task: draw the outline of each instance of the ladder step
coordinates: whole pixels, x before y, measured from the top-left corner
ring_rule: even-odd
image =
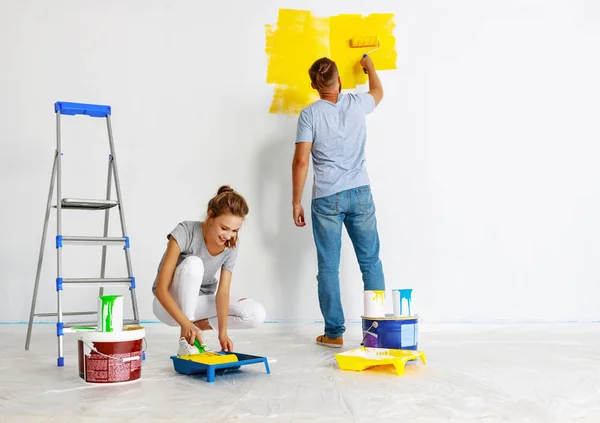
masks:
[[[105,287],[109,286],[114,287],[124,287],[128,288],[132,286],[132,278],[65,278],[62,280],[62,284],[68,284],[74,286],[97,287]]]
[[[62,236],[62,244],[74,244],[97,245],[101,245],[120,244],[128,247],[129,239],[128,237],[109,237],[87,236]]]
[[[98,323],[97,321],[82,321],[78,322],[64,322],[64,333],[71,333],[77,332],[71,328],[76,327],[82,326],[85,327],[92,327],[96,328]],[[139,325],[139,320],[131,319],[123,319],[123,325]]]
[[[99,105],[79,103],[67,102],[62,102],[60,101],[55,103],[55,112],[59,112],[63,115],[86,115],[92,117],[106,117],[111,114],[111,107],[107,105]]]
[[[88,312],[63,312],[63,316],[77,316],[92,315],[97,314],[97,311],[90,311]],[[36,317],[57,317],[59,313],[38,313],[33,315]]]
[[[132,278],[63,278],[63,284],[89,284],[93,283],[98,284],[124,284],[128,286],[131,284]]]
[[[112,208],[118,205],[118,200],[108,200],[86,199],[64,198],[61,202],[61,209],[86,210],[103,210]],[[57,206],[52,206],[55,208]]]

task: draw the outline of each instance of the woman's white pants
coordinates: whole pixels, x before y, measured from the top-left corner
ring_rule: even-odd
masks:
[[[210,325],[214,330],[218,330],[218,322],[216,308],[216,295],[198,295],[204,274],[204,268],[201,258],[194,256],[189,256],[176,267],[172,283],[169,288],[170,293],[188,319],[193,322],[207,318]],[[252,298],[241,299],[230,296],[227,329],[246,329],[253,328],[263,323],[266,315],[264,307]],[[160,321],[170,326],[179,326],[155,296],[153,306],[153,312]]]

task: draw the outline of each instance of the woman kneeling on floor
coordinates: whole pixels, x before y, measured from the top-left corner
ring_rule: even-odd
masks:
[[[222,186],[208,204],[207,217],[204,221],[186,221],[179,223],[167,237],[168,245],[159,265],[158,272],[152,289],[155,296],[153,306],[154,315],[162,322],[170,326],[180,326],[181,330],[180,334],[178,355],[196,354],[200,351],[193,345],[196,338],[203,346],[202,330],[218,330],[218,337],[222,351],[233,351],[233,344],[227,333],[227,328],[238,329],[253,328],[262,323],[266,314],[262,305],[253,299],[231,297],[230,292],[232,273],[238,252],[238,234],[242,223],[248,212],[248,207],[244,198],[228,186]],[[220,269],[220,278],[217,282],[216,275]]]

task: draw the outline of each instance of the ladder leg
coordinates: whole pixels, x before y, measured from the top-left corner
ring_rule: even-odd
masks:
[[[58,282],[62,280],[62,243],[59,243],[57,239],[57,297],[57,326],[58,352],[57,365],[60,367],[64,366],[63,335],[64,322],[63,321],[62,298],[62,284]],[[57,213],[57,237],[62,237],[62,208],[61,175],[61,158],[62,154],[61,143],[60,112],[57,110],[56,117],[57,139],[57,173],[56,177],[57,193],[56,197]]]
[[[108,168],[107,183],[106,200],[110,200],[111,190],[112,174],[112,170],[113,162],[112,155],[110,155],[109,158]],[[102,250],[101,273],[100,277],[103,278],[105,277],[106,260],[107,246],[103,244]],[[108,237],[109,213],[109,209],[106,209],[105,213],[104,228],[103,237]],[[99,294],[101,297],[104,293],[104,287],[99,287]]]
[[[122,198],[118,173],[117,159],[115,152],[110,115],[106,115],[107,126],[110,148],[112,159],[113,170],[115,182],[115,187],[118,203],[119,213],[123,237],[127,237],[127,230],[124,215],[124,208]],[[139,315],[135,291],[135,280],[133,273],[130,255],[129,246],[128,244],[125,248],[126,261],[128,276],[132,278],[132,284],[130,288],[130,292],[132,303],[134,321],[139,322]]]
[[[35,309],[40,278],[44,254],[44,250],[45,246],[50,213],[56,173],[57,159],[58,152],[56,152],[54,157],[49,191],[46,210],[41,241],[36,276],[33,293],[28,327],[26,339],[25,350],[29,350],[30,341],[31,339],[32,327],[35,313]]]
[[[132,303],[133,315],[133,319],[138,325],[140,321],[138,310],[136,297],[135,292],[135,288],[130,288],[130,294]]]

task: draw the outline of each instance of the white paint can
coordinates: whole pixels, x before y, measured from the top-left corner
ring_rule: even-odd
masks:
[[[400,305],[400,290],[396,289],[394,289],[393,291],[392,289],[393,301],[393,314],[396,318],[397,317],[401,316]]]
[[[98,297],[98,310],[97,331],[102,332],[119,332],[123,330],[123,297],[120,295],[104,295]]]
[[[364,317],[378,318],[379,317],[385,317],[385,290],[364,290]]]
[[[411,310],[412,302],[412,289],[392,289],[393,299],[393,315],[396,317],[409,317],[415,315],[414,310]]]

